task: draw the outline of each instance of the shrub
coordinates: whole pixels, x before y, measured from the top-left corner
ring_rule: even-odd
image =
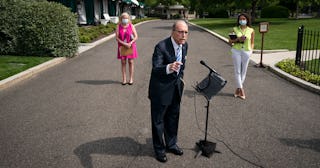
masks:
[[[108,23],[107,25],[92,26],[88,26],[80,27],[79,30],[79,34],[80,42],[83,43],[89,43],[96,40],[98,38],[112,34],[115,30],[117,25],[112,23]],[[153,18],[150,17],[146,18],[141,18],[133,20],[132,19],[132,24],[135,24],[144,21],[156,19],[157,18]]]
[[[320,85],[320,75],[313,74],[309,71],[302,71],[299,66],[296,66],[295,64],[295,60],[291,59],[286,59],[276,64],[276,66],[280,68],[282,70],[294,76],[302,79],[309,82],[314,84],[316,85]]]
[[[208,11],[210,12],[207,14],[210,14],[206,17],[213,18],[228,18],[229,16],[227,10],[226,10],[223,8],[214,8]]]
[[[288,18],[290,12],[288,8],[281,6],[268,6],[270,7],[263,8],[261,12],[261,18]]]
[[[78,37],[78,29],[76,17],[68,8],[55,2],[50,2],[38,0],[27,0],[29,1],[21,0],[10,1],[4,0],[0,0],[0,20],[4,21],[0,24],[1,32],[6,35],[6,43],[1,42],[1,46],[0,53],[3,54],[28,55],[41,56],[52,56],[56,57],[61,56],[72,56],[77,52],[79,40]]]
[[[80,38],[80,42],[83,43],[89,43],[93,40],[92,39],[90,36],[86,35],[81,35]]]
[[[80,42],[83,43],[88,43],[93,41],[101,37],[106,36],[114,32],[116,28],[116,24],[110,23],[106,25],[92,26],[80,27],[79,30]]]

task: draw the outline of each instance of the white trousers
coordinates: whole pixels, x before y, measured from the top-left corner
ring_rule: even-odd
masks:
[[[235,80],[237,88],[243,88],[243,84],[245,80],[246,76],[246,74],[249,62],[249,58],[252,53],[252,51],[248,51],[233,49],[233,48],[231,49],[232,55],[232,56],[234,67]]]

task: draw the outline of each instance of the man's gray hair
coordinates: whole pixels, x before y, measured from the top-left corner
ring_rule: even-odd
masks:
[[[172,27],[172,31],[176,31],[175,30],[177,23],[183,22],[184,23],[187,25],[186,21],[184,20],[179,20],[175,21]]]

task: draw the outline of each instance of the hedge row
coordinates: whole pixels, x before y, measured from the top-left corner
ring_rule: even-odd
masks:
[[[68,8],[55,2],[48,2],[44,0],[0,0],[0,53],[5,55],[10,54],[18,55],[49,56],[59,57],[62,56],[73,56],[77,51],[79,42],[77,20],[76,15],[71,12]]]
[[[261,18],[288,18],[290,13],[289,9],[285,7],[281,6],[271,6],[269,7],[263,8],[261,12]]]
[[[89,43],[99,38],[99,37],[103,37],[108,35],[114,32],[116,28],[116,24],[110,23],[106,24],[108,25],[102,25],[102,24],[97,26],[81,27],[79,29],[79,38],[81,43]]]

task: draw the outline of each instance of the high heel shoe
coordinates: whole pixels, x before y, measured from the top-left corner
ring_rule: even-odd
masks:
[[[239,95],[238,97],[244,100],[247,98],[243,95]]]
[[[239,97],[244,100],[246,99],[245,94],[243,89],[241,88],[239,93]]]
[[[133,85],[133,80],[131,80],[127,83],[130,85]]]
[[[240,96],[239,94],[240,88],[237,88],[234,94],[235,99],[236,98]]]

